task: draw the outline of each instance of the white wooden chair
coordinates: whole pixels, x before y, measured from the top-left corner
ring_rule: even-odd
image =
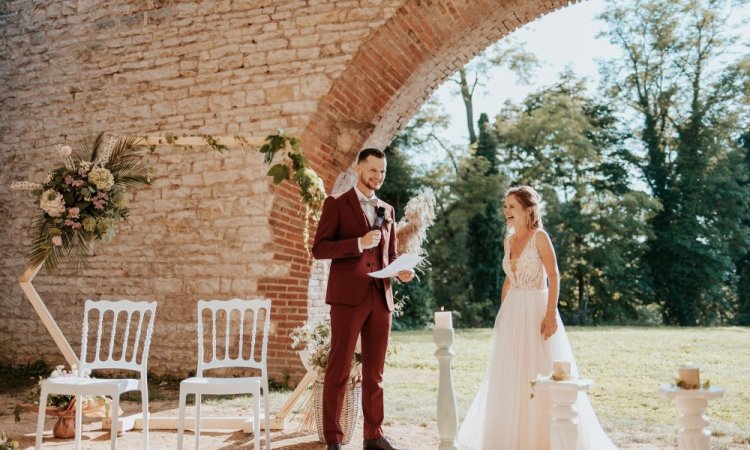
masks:
[[[187,395],[194,394],[196,410],[195,419],[195,450],[199,449],[201,395],[253,394],[254,402],[254,420],[253,424],[254,448],[260,449],[260,432],[261,428],[260,401],[261,392],[264,398],[265,434],[266,449],[270,449],[270,426],[267,363],[267,351],[271,304],[271,300],[246,300],[235,299],[224,301],[198,301],[198,360],[196,376],[183,380],[180,385],[178,427],[178,449],[182,450],[184,429],[186,400]],[[259,376],[245,377],[204,377],[204,371],[218,368],[246,368],[260,370]],[[207,318],[211,337],[210,348],[205,348],[204,335],[204,322]],[[221,335],[221,320],[226,324]],[[221,345],[217,351],[217,339]],[[244,332],[249,328],[249,336]],[[217,315],[220,323],[217,327]],[[211,316],[204,319],[204,314]]]
[[[127,300],[113,301],[97,301],[87,300],[85,303],[79,371],[78,376],[45,379],[41,386],[35,448],[41,450],[47,397],[51,394],[75,395],[76,403],[75,434],[75,449],[81,450],[82,408],[82,396],[112,396],[111,417],[112,421],[111,434],[111,449],[116,450],[116,444],[119,408],[119,396],[124,392],[140,390],[142,399],[143,423],[143,449],[148,450],[149,445],[148,428],[148,405],[147,362],[157,302],[135,302]],[[81,375],[96,369],[118,369],[138,372],[138,378],[115,379],[104,379],[86,378]],[[89,361],[88,348],[89,320],[94,313],[98,313],[95,352]],[[104,330],[108,331],[109,342],[106,354],[101,350]]]

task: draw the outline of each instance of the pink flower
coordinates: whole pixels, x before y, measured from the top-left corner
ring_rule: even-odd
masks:
[[[92,198],[92,202],[94,206],[95,209],[100,210],[104,209],[106,202],[107,204],[108,196],[106,192],[99,192]]]
[[[68,216],[71,218],[78,218],[80,213],[80,209],[76,207],[73,207],[68,209]]]
[[[73,177],[69,175],[67,175],[66,177],[65,175],[64,182],[68,185],[72,185],[74,181]]]
[[[77,187],[81,187],[84,185],[84,181],[79,179],[80,180],[75,180],[72,182],[72,186]]]
[[[81,227],[81,223],[68,219],[67,218],[64,222],[64,226],[68,226],[72,229],[75,230]]]
[[[52,239],[52,243],[56,246],[61,246],[63,242],[61,236],[54,236]]]

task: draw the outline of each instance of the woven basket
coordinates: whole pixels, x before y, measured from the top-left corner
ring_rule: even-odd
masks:
[[[350,442],[359,414],[362,392],[361,381],[350,381],[346,386],[345,393],[340,420],[340,425],[344,435],[342,444],[347,444]],[[312,392],[315,416],[315,420],[319,441],[325,443],[323,423],[323,381],[315,381],[313,385],[313,392]]]

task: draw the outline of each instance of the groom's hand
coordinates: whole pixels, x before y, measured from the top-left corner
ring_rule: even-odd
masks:
[[[377,230],[370,231],[361,238],[361,245],[363,250],[373,248],[380,244],[381,236],[381,231]]]
[[[410,270],[403,270],[405,271],[400,271],[397,276],[400,281],[406,283],[410,282],[414,277],[415,275],[414,271]]]

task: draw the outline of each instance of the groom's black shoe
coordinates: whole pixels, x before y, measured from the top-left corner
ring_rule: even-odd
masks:
[[[340,444],[336,443],[334,444],[327,444],[326,450],[342,450],[342,446]]]
[[[387,438],[383,436],[377,439],[369,440],[364,440],[364,450],[406,450],[404,449],[399,449],[394,446]]]

